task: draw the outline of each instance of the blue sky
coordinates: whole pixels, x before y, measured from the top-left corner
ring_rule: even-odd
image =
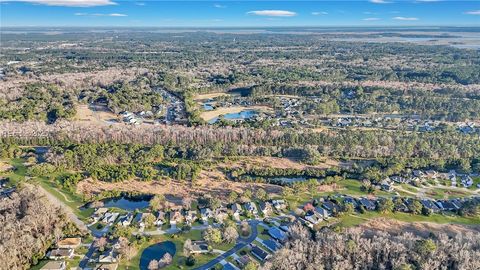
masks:
[[[178,1],[90,0],[0,0],[0,20],[1,26],[149,26],[172,27],[238,27],[247,26],[251,27],[274,26],[394,26],[421,25],[480,26],[480,1],[414,0],[368,0],[346,1],[225,1]]]

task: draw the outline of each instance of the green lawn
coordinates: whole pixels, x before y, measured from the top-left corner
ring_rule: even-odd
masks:
[[[60,189],[46,177],[36,177],[35,180],[37,184],[38,184],[54,196],[71,208],[76,215],[83,220],[87,220],[95,210],[91,208],[82,210],[80,209],[84,204],[84,203],[81,197],[65,189]]]
[[[264,240],[266,240],[270,239],[270,236],[267,234],[266,233],[267,230],[263,227],[259,225],[257,225],[258,235],[258,237]]]
[[[18,158],[14,159],[2,160],[4,162],[8,163],[14,167],[15,168],[11,171],[3,173],[0,173],[0,176],[3,176],[9,178],[11,184],[15,185],[25,180],[26,173],[27,169],[27,168],[23,163],[26,161],[23,159]]]
[[[129,262],[123,262],[120,264],[118,269],[126,269],[127,266],[131,269],[138,269],[142,252],[149,246],[156,243],[164,241],[171,241],[175,244],[176,248],[176,253],[173,259],[173,263],[169,266],[163,269],[191,269],[196,268],[216,258],[220,254],[203,254],[195,255],[196,260],[196,264],[190,267],[185,265],[186,256],[184,256],[183,251],[183,246],[184,242],[188,239],[195,240],[202,240],[202,231],[198,230],[192,230],[187,232],[173,235],[163,235],[153,238],[149,241],[141,246],[140,247],[136,256]],[[225,243],[220,244],[212,246],[213,249],[218,249],[226,251],[232,248],[236,244],[234,243],[229,244]]]

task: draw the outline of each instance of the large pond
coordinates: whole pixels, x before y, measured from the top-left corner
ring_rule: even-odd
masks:
[[[132,211],[136,209],[140,209],[147,208],[151,199],[151,196],[141,196],[131,197],[124,196],[120,197],[110,198],[102,200],[103,204],[104,204],[103,207],[111,208],[112,207],[123,209],[128,211]]]
[[[228,113],[222,116],[220,116],[227,120],[243,120],[251,118],[257,115],[257,112],[254,110],[243,110],[243,111],[236,113]],[[208,121],[211,123],[211,124],[217,122],[220,118],[221,117],[216,117]]]
[[[176,248],[174,243],[170,241],[164,241],[166,242],[162,242],[154,244],[148,247],[142,252],[140,260],[140,269],[143,270],[148,270],[148,264],[153,260],[159,260],[165,255],[163,254],[169,253],[172,257],[174,256],[176,252]]]

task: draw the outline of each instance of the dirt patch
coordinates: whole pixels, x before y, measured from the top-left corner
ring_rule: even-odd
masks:
[[[197,101],[210,99],[222,96],[226,96],[230,94],[226,93],[222,92],[223,93],[218,93],[200,94],[195,96],[194,99],[195,100]]]
[[[435,232],[440,233],[444,233],[448,235],[454,235],[460,233],[468,233],[466,232],[480,233],[480,225],[471,225],[445,224],[440,224],[425,222],[417,222],[411,223],[395,220],[384,218],[377,218],[357,226],[363,230],[367,233],[374,234],[375,232],[382,231],[388,232],[394,234],[401,234],[407,232],[420,236],[424,237],[428,237],[430,233]]]
[[[109,110],[106,106],[98,105],[86,105],[82,104],[77,106],[77,112],[74,120],[79,121],[91,122],[97,124],[106,124],[113,121],[119,121],[118,116]]]
[[[202,112],[200,116],[202,116],[200,117],[206,121],[208,121],[213,119],[216,117],[230,113],[238,113],[245,110],[267,111],[271,111],[272,109],[266,106],[251,106],[247,107],[243,106],[234,106],[232,107],[219,108],[211,111]]]

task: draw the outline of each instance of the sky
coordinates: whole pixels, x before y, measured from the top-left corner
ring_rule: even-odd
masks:
[[[453,0],[400,0],[312,1],[232,1],[207,1],[119,0],[0,0],[0,26],[118,26],[191,27],[255,27],[278,26],[480,26],[480,0],[461,1]]]

